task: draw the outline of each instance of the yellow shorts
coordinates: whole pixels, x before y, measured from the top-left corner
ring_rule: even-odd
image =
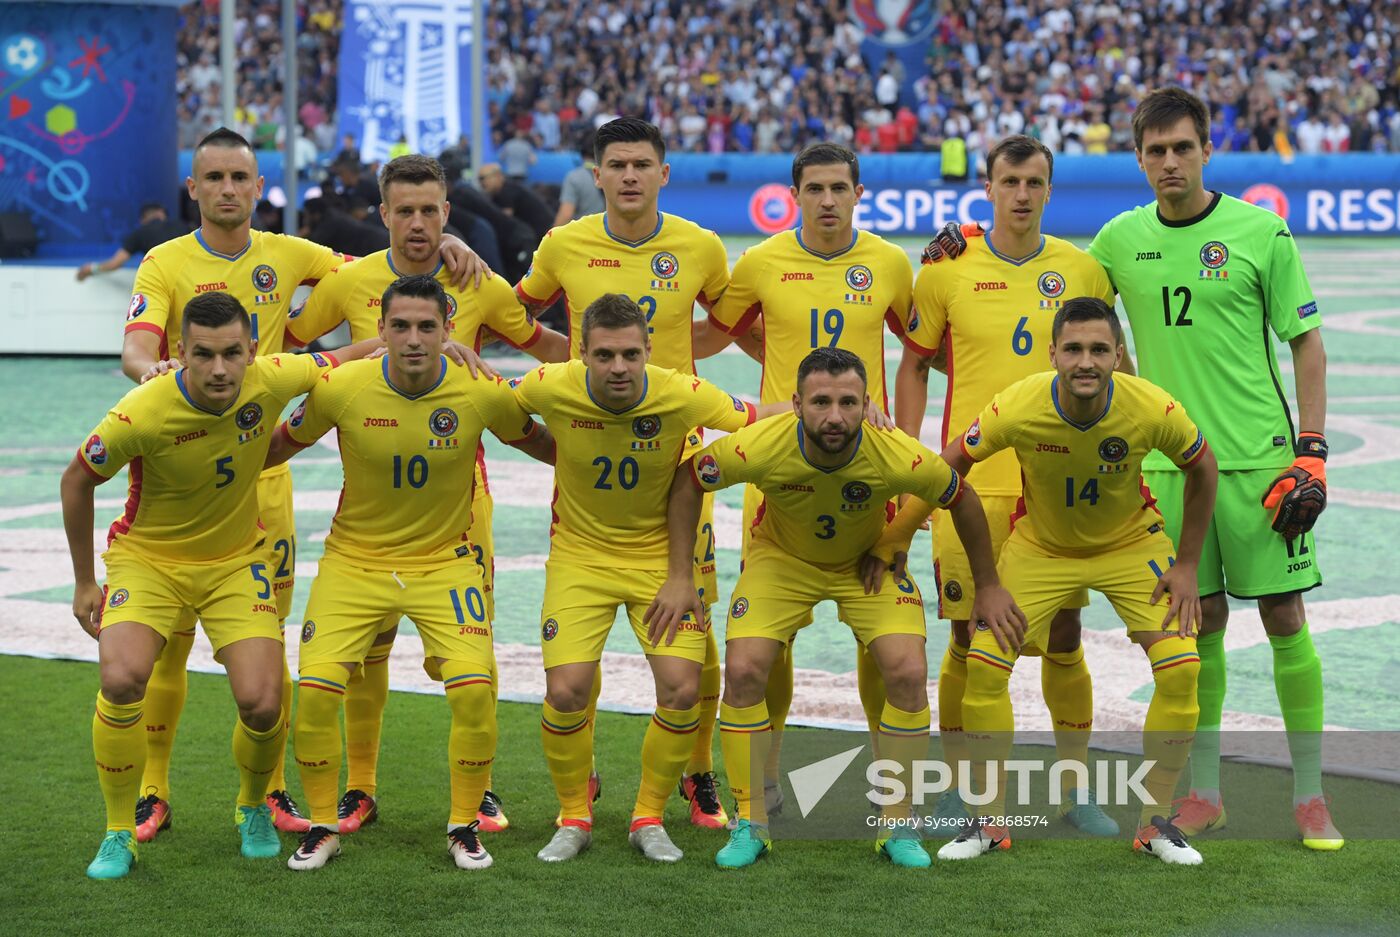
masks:
[[[709,616],[699,625],[688,615],[669,646],[662,642],[653,648],[647,639],[647,627],[641,619],[667,577],[664,571],[593,567],[550,561],[546,562],[546,577],[541,620],[541,644],[545,669],[564,664],[599,661],[619,605],[624,605],[635,635],[645,654],[681,658],[703,663],[706,657],[707,635],[711,626]]]
[[[938,587],[938,617],[954,621],[965,621],[970,618],[975,592],[969,560],[954,527],[951,516],[947,511],[939,510],[932,514],[935,580]],[[986,515],[991,539],[993,556],[997,557],[1010,534],[1012,517],[1019,501],[1019,496],[984,495],[978,494]],[[1064,608],[1081,608],[1090,604],[1087,590],[1079,589]]]
[[[1165,598],[1156,605],[1148,604],[1160,574],[1169,568],[1175,558],[1175,549],[1169,537],[1160,530],[1123,547],[1087,557],[1066,557],[1053,555],[1014,533],[1008,538],[999,557],[998,568],[1000,579],[1027,617],[1028,626],[1022,654],[1046,650],[1050,622],[1060,609],[1066,607],[1082,590],[1093,589],[1107,597],[1130,632],[1161,632],[1168,605]],[[999,655],[991,631],[979,629],[973,635],[973,647],[984,645]],[[1175,631],[1175,622],[1166,630]]]
[[[270,570],[262,544],[247,555],[216,563],[184,563],[146,557],[117,545],[103,553],[107,573],[100,627],[131,621],[149,626],[168,640],[183,621],[197,615],[216,655],[225,647],[243,639],[262,637],[282,641]]]
[[[358,568],[332,555],[323,556],[313,582],[300,638],[299,668],[325,663],[362,663],[387,618],[407,617],[414,623],[422,639],[425,657],[462,661],[488,668],[493,659],[492,633],[479,566],[469,559],[447,568],[426,572],[390,572]]]
[[[284,467],[260,474],[257,486],[260,521],[264,530],[264,548],[267,553],[279,619],[285,619],[291,611],[295,579],[296,545],[291,472]]]
[[[916,584],[908,577],[896,581],[888,573],[879,594],[866,595],[856,565],[842,571],[821,568],[794,557],[763,539],[752,542],[731,601],[725,639],[764,637],[788,644],[797,632],[812,621],[812,609],[818,602],[829,599],[837,602],[839,618],[851,628],[860,644],[868,647],[876,638],[890,634],[926,635],[922,596]]]

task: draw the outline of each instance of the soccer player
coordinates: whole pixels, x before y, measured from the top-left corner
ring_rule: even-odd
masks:
[[[229,292],[250,312],[252,337],[259,354],[280,354],[292,295],[299,284],[317,282],[346,259],[327,248],[302,239],[252,230],[250,218],[264,187],[250,143],[236,133],[222,127],[206,136],[195,149],[192,176],[186,180],[187,191],[200,206],[201,228],[159,245],[148,252],[138,270],[128,311],[122,353],[123,372],[135,381],[176,368],[179,362],[169,360],[169,334],[179,335],[181,309],[195,296],[212,291]],[[137,807],[139,840],[146,843],[171,824],[169,765],[176,730],[187,692],[186,663],[194,638],[194,613],[183,612],[152,673],[145,704],[148,756]],[[290,612],[294,582],[295,531],[289,470],[280,468],[265,474],[257,494],[270,548],[276,553],[271,577],[280,620]],[[303,832],[307,825],[287,792],[280,758],[270,781],[268,800],[280,829]],[[445,252],[464,280],[480,273],[476,258],[456,240]],[[290,714],[291,682],[289,673],[284,685],[284,707]]]
[[[592,745],[588,707],[598,665],[619,605],[625,606],[632,628],[647,655],[656,684],[657,706],[641,749],[642,775],[628,840],[652,861],[673,862],[683,857],[662,826],[666,799],[692,752],[700,721],[701,670],[708,655],[710,620],[701,608],[663,641],[642,617],[666,574],[666,494],[680,454],[698,425],[733,432],[756,419],[756,408],[685,372],[648,365],[650,342],[645,314],[636,302],[617,294],[604,294],[586,307],[580,332],[582,359],[535,368],[515,384],[523,409],[541,416],[556,438],[557,454],[550,549],[540,621],[546,684],[541,733],[546,760],[560,802],[559,827],[538,858],[551,863],[574,858],[591,844],[592,816],[590,781]],[[701,575],[688,555],[688,581],[695,596]]]
[[[940,447],[949,443],[949,428],[966,428],[997,392],[1019,379],[1045,370],[1054,314],[1071,296],[1094,296],[1113,303],[1113,289],[1098,262],[1065,240],[1041,234],[1041,218],[1052,191],[1053,155],[1042,143],[1024,135],[1009,135],[987,154],[985,191],[993,207],[994,227],[988,236],[970,241],[958,264],[922,265],[914,284],[917,346],[947,350],[941,360],[906,347],[896,378],[895,410],[898,426],[918,439],[927,401],[928,369],[933,364],[948,375]],[[938,678],[939,731],[946,761],[955,765],[968,761],[962,716],[970,638],[969,621],[973,592],[966,553],[941,512],[934,512],[934,560],[939,616],[950,620],[950,635]],[[1093,713],[1091,679],[1080,641],[1079,607],[1088,603],[1082,592],[1054,618],[1042,665],[1042,692],[1052,715],[1059,758],[1085,762]],[[1006,449],[987,462],[974,465],[967,479],[975,485],[988,518],[995,555],[1007,538],[1022,486],[1015,450]],[[1061,815],[1080,830],[1105,837],[1118,834],[1117,824],[1096,805],[1092,790],[1070,790],[1073,775],[1065,774]],[[940,796],[937,815],[950,823],[967,819],[956,788]]]
[[[1179,805],[1179,827],[1189,833],[1223,828],[1226,817],[1219,790],[1219,730],[1225,692],[1224,630],[1230,613],[1226,595],[1255,600],[1273,652],[1274,681],[1293,761],[1295,818],[1306,848],[1335,851],[1345,843],[1330,817],[1321,781],[1322,666],[1309,633],[1302,593],[1322,583],[1311,527],[1326,503],[1326,363],[1317,304],[1287,224],[1274,213],[1204,187],[1203,170],[1211,155],[1206,106],[1180,88],[1164,88],[1147,95],[1133,114],[1137,159],[1156,195],[1156,202],[1119,215],[1103,228],[1089,247],[1117,287],[1133,331],[1142,374],[1183,402],[1211,441],[1222,467],[1219,502],[1207,533],[1199,574],[1202,599],[1200,725],[1192,759],[1190,795]],[[1146,463],[1147,478],[1174,537],[1184,522],[1183,477],[1168,460],[1154,457]],[[1285,396],[1270,332],[1290,345],[1296,383],[1297,422]]]
[[[544,327],[526,313],[508,283],[498,277],[462,287],[451,285],[439,251],[449,212],[446,177],[438,161],[422,155],[407,155],[389,161],[380,172],[381,216],[390,234],[390,248],[341,267],[318,284],[303,307],[293,312],[287,326],[290,339],[304,345],[348,321],[353,342],[378,338],[382,323],[382,295],[400,276],[428,274],[444,286],[448,308],[448,334],[465,350],[480,351],[484,329],[543,361],[567,361],[569,344],[565,336]],[[382,717],[388,694],[388,661],[400,616],[392,612],[360,667],[355,668],[345,703],[348,766],[345,793],[339,804],[341,832],[353,832],[377,817],[377,766]],[[494,617],[494,552],[491,525],[493,515],[483,448],[477,447],[469,536],[482,569],[488,616]],[[499,832],[509,825],[489,778],[478,818],[484,832]],[[493,665],[491,689],[498,689]]]
[[[414,622],[442,678],[452,718],[448,749],[451,790],[448,849],[459,869],[483,869],[493,864],[478,835],[477,809],[484,792],[496,745],[494,658],[483,572],[470,537],[474,474],[480,435],[485,429],[549,462],[554,444],[524,413],[501,378],[474,378],[468,370],[450,365],[442,350],[448,327],[449,295],[432,275],[409,275],[392,283],[381,295],[379,332],[389,350],[382,359],[354,362],[318,384],[304,403],[280,429],[267,460],[277,465],[335,428],[345,473],[344,489],[312,590],[301,635],[299,690],[294,745],[312,824],[287,864],[297,870],[319,868],[339,853],[338,789],[341,760],[340,711],[349,677],[364,664],[384,623],[406,615]]]
[[[750,866],[771,848],[761,786],[772,724],[764,697],[771,667],[794,633],[811,621],[811,609],[818,601],[835,600],[840,614],[877,665],[888,694],[878,723],[880,755],[899,764],[906,779],[927,748],[931,715],[926,691],[925,626],[921,594],[911,578],[877,575],[863,582],[859,563],[884,530],[886,502],[899,494],[913,494],[950,511],[969,552],[978,586],[975,615],[1007,625],[1020,614],[1007,591],[998,585],[988,529],[977,496],[939,457],[902,432],[864,433],[861,420],[869,400],[865,367],[857,356],[844,349],[816,348],[800,363],[790,412],[712,443],[676,470],[669,501],[669,574],[649,613],[653,628],[669,628],[697,603],[685,562],[702,493],[745,482],[758,486],[765,504],[730,606],[726,638],[726,670],[720,720],[721,747],[739,818],[716,860],[721,869]],[[905,799],[886,807],[876,849],[898,866],[923,868],[930,864]]]
[[[82,628],[98,640],[102,679],[93,722],[93,748],[106,807],[107,833],[87,873],[99,880],[124,877],[136,858],[136,804],[147,754],[143,708],[151,670],[186,609],[196,609],[218,661],[226,668],[239,713],[232,750],[241,777],[235,812],[245,858],[274,857],[281,847],[264,794],[286,740],[282,684],[285,659],[272,580],[272,554],[259,521],[256,484],[271,438],[270,425],[290,400],[307,391],[334,363],[319,355],[255,356],[250,316],[230,293],[212,292],[193,298],[183,309],[179,350],[185,368],[131,390],[92,432],[62,477],[63,514],[75,575],[73,611]],[[125,513],[111,525],[105,554],[106,584],[99,588],[94,572],[92,537],[95,488],[129,464],[130,488]]]
[[[884,326],[909,347],[917,325],[911,314],[912,271],[905,250],[872,233],[853,229],[854,210],[863,192],[857,155],[836,143],[812,143],[793,158],[791,194],[801,210],[801,227],[775,235],[741,255],[734,268],[727,291],[710,313],[711,324],[720,336],[748,336],[761,331],[761,403],[786,402],[797,392],[793,382],[800,361],[814,347],[849,349],[870,367],[872,407],[888,411],[884,361]],[[793,665],[790,647],[781,650],[766,697],[772,728],[765,794],[774,813],[781,809],[782,795],[778,783],[781,736],[793,694]],[[858,644],[857,669],[860,694],[873,742],[877,741],[884,696],[877,665]],[[757,488],[745,488],[743,524],[745,550],[763,500]],[[910,347],[914,354],[932,355],[932,348]]]
[[[1144,725],[1144,756],[1155,761],[1142,783],[1152,801],[1143,805],[1134,847],[1171,864],[1199,864],[1201,856],[1169,820],[1174,785],[1185,762],[1197,716],[1196,681],[1199,666],[1194,637],[1200,614],[1195,575],[1216,489],[1216,460],[1179,402],[1145,380],[1113,372],[1123,352],[1121,327],[1112,308],[1100,298],[1076,296],[1056,311],[1049,353],[1055,370],[1026,377],[998,393],[961,437],[944,448],[943,458],[959,473],[1007,448],[1015,448],[1023,476],[1023,503],[997,561],[1001,579],[1026,614],[1025,629],[1004,630],[975,613],[962,718],[970,740],[975,790],[996,789],[979,817],[937,853],[941,859],[969,859],[1010,846],[1004,765],[1011,752],[1013,725],[1009,680],[1018,655],[1048,647],[1050,621],[1083,589],[1096,589],[1108,598],[1150,663],[1155,687]],[[1138,470],[1152,449],[1166,454],[1185,471],[1185,519],[1176,550]],[[901,510],[888,535],[892,541],[907,537],[924,506],[911,503]],[[988,780],[989,760],[997,764],[996,776]],[[1168,596],[1165,616],[1158,601]],[[1087,768],[1077,783],[1087,784]]]
[[[664,140],[656,127],[639,118],[623,117],[604,124],[595,135],[596,180],[604,196],[605,212],[586,216],[547,232],[535,254],[530,268],[515,289],[529,311],[537,315],[564,296],[573,358],[581,356],[581,312],[603,294],[621,292],[633,299],[646,315],[653,365],[694,375],[694,359],[708,354],[704,346],[716,338],[704,324],[693,322],[695,304],[710,309],[726,290],[729,276],[727,254],[718,236],[685,219],[658,211],[659,193],[670,178]],[[707,631],[707,655],[702,675],[700,722],[680,790],[691,803],[691,823],[704,827],[721,828],[728,819],[719,799],[712,763],[713,731],[718,705],[721,674],[717,644]],[[715,565],[712,500],[706,499],[695,557],[707,603],[714,601],[717,591]],[[679,455],[683,457],[699,447],[702,435],[696,432]],[[590,734],[598,688],[589,704]],[[590,782],[596,795],[598,782],[595,774]]]

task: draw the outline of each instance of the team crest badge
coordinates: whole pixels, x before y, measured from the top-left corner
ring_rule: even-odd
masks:
[[[84,452],[89,462],[95,465],[103,465],[107,460],[107,451],[104,443],[99,434],[93,434],[86,443],[84,447]]]
[[[748,610],[749,606],[747,599],[743,597],[739,597],[734,600],[730,612],[730,617],[735,618],[740,618],[744,616]]]
[[[656,277],[665,280],[673,279],[678,275],[679,267],[678,261],[674,254],[663,251],[654,255],[651,261],[651,270]]]
[[[238,410],[235,419],[236,427],[241,430],[250,430],[261,422],[263,414],[262,406],[255,402],[250,402]]]
[[[1046,271],[1040,275],[1037,284],[1039,290],[1046,298],[1055,299],[1062,295],[1066,288],[1066,282],[1063,276],[1054,271]]]
[[[301,634],[301,642],[305,644],[309,642],[314,636],[316,628],[314,621],[308,619],[303,626]]]
[[[632,425],[633,432],[639,439],[649,440],[657,436],[661,428],[661,422],[660,417],[653,415],[643,415],[635,418]]]
[[[865,292],[871,290],[873,283],[873,276],[869,268],[864,265],[853,265],[846,270],[845,281],[849,287],[857,292]]]
[[[141,316],[147,310],[147,300],[143,293],[133,293],[130,302],[127,317],[127,321],[131,321]]]
[[[1227,263],[1229,255],[1226,245],[1219,241],[1210,241],[1203,246],[1200,251],[1200,260],[1205,267],[1212,270],[1218,269]]]
[[[721,473],[719,466],[712,455],[707,454],[702,456],[697,464],[697,474],[701,481],[707,484],[714,485],[720,481]]]
[[[253,284],[257,290],[263,293],[270,293],[276,288],[278,280],[275,271],[269,264],[259,264],[252,273]]]
[[[548,618],[542,625],[541,634],[543,641],[549,641],[556,637],[558,632],[558,624],[555,618]]]
[[[112,592],[109,598],[108,605],[112,608],[117,608],[125,604],[129,598],[129,591],[123,588]]]
[[[945,597],[950,601],[956,602],[961,600],[963,596],[963,591],[959,582],[955,580],[950,580],[944,585],[943,592]]]
[[[448,323],[452,322],[457,312],[458,307],[456,299],[450,294],[446,294],[446,299],[447,307],[445,316]]]
[[[965,445],[969,447],[974,447],[980,444],[981,439],[980,418],[973,422],[965,434],[964,441]]]
[[[842,490],[843,499],[848,502],[857,504],[865,502],[871,497],[872,489],[868,484],[861,481],[853,481],[846,484]]]
[[[456,430],[459,424],[457,414],[450,408],[443,407],[435,410],[430,416],[429,423],[431,432],[436,436],[444,438],[452,435]]]
[[[304,419],[306,408],[304,400],[293,412],[289,418],[288,425],[294,428],[300,426]]]
[[[1105,462],[1114,463],[1122,461],[1127,455],[1129,451],[1128,443],[1120,437],[1115,436],[1104,439],[1099,446],[1098,453]]]

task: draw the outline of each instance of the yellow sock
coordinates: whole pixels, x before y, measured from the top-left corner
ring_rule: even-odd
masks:
[[[1046,652],[1042,660],[1042,694],[1052,719],[1058,760],[1083,764],[1088,773],[1088,753],[1093,714],[1093,700],[1092,681],[1082,646],[1065,653]],[[1066,796],[1077,783],[1073,774],[1067,772],[1060,775],[1061,796]]]
[[[937,686],[940,739],[944,760],[955,772],[960,764],[969,760],[968,750],[963,721],[963,699],[966,691],[968,667],[967,662],[968,647],[956,644],[951,637],[942,660]]]
[[[770,721],[771,729],[767,732],[768,748],[764,763],[764,776],[766,784],[777,784],[780,776],[780,757],[783,731],[793,698],[794,686],[794,667],[791,644],[784,644],[773,662],[765,694],[766,713]]]
[[[738,817],[759,825],[767,825],[766,805],[764,801],[762,767],[767,761],[773,732],[765,700],[748,707],[732,707],[721,701],[718,721],[721,749],[728,783],[735,798]]]
[[[135,834],[135,810],[140,791],[143,770],[147,756],[146,740],[143,736],[143,701],[126,704],[116,704],[109,701],[99,692],[92,724],[93,751],[100,785],[106,806],[106,821],[108,831],[127,831]]]
[[[233,733],[232,752],[239,771],[240,783],[237,805],[241,807],[255,807],[262,804],[268,789],[268,783],[274,767],[286,742],[286,715],[281,713],[274,726],[266,731],[254,730],[239,719]]]
[[[389,646],[373,647],[354,677],[350,680],[344,701],[345,743],[347,770],[346,790],[362,790],[369,795],[375,795],[377,784],[377,765],[381,743],[382,719],[389,692]]]
[[[663,818],[666,802],[694,746],[693,739],[700,721],[700,707],[698,703],[688,709],[680,710],[657,707],[649,724],[644,738],[641,755],[641,781],[633,812],[633,820],[640,818]]]
[[[879,725],[881,757],[897,762],[901,769],[900,777],[907,788],[903,801],[883,808],[884,817],[906,820],[910,817],[913,803],[913,763],[926,757],[930,734],[931,712],[927,704],[918,712],[902,711],[886,700],[881,715]]]
[[[975,639],[967,655],[967,689],[963,698],[963,718],[972,769],[971,792],[980,795],[986,794],[989,784],[995,784],[996,792],[991,803],[971,808],[974,815],[1002,817],[1005,813],[1006,791],[1005,762],[1011,753],[1014,727],[1014,719],[1009,691],[1009,681],[1017,654],[1013,652],[1002,652],[988,635],[989,649]],[[995,778],[989,778],[988,761],[997,761],[998,769]]]
[[[1143,739],[1144,758],[1156,761],[1142,782],[1152,802],[1143,804],[1139,826],[1146,826],[1154,814],[1170,817],[1172,800],[1180,774],[1187,761],[1199,714],[1196,695],[1200,664],[1195,639],[1173,636],[1158,641],[1146,649],[1153,670],[1154,690],[1145,721]]]
[[[307,816],[313,824],[337,828],[340,772],[342,757],[340,714],[345,697],[346,670],[339,664],[310,665],[302,670],[299,683],[293,751],[297,762],[306,803]]]
[[[873,751],[876,757],[880,757],[879,743],[881,738],[880,725],[886,701],[886,696],[884,682],[875,659],[863,645],[857,643],[857,677],[859,697],[867,720],[868,729]]]
[[[286,739],[290,736],[291,720],[294,692],[294,686],[285,656],[283,653],[283,686],[282,699],[283,729],[285,733],[282,745],[278,749],[276,762],[270,775],[267,788],[268,792],[287,789],[285,774]]]
[[[588,704],[585,711],[587,718],[586,733],[588,737],[588,744],[590,755],[590,774],[593,770],[592,755],[594,748],[594,740],[596,725],[597,704],[601,693],[602,682],[600,662],[595,671]]]
[[[491,681],[492,716],[493,724],[496,718],[499,689],[499,679],[498,666],[493,647],[491,651],[489,670]],[[486,779],[486,787],[491,790],[493,778],[493,766],[487,770]],[[490,613],[490,607],[487,612]]]
[[[454,827],[468,824],[475,820],[487,783],[497,744],[497,728],[491,678],[488,667],[461,661],[445,661],[442,666],[445,677],[443,682],[452,716],[448,750],[450,775],[451,807],[449,826]]]
[[[713,734],[719,706],[722,678],[722,670],[717,643],[712,628],[707,634],[707,651],[701,674],[699,693],[699,723],[694,735],[694,744],[684,771],[685,775],[703,774],[713,771]]]
[[[588,729],[591,723],[587,710],[572,712],[560,712],[546,701],[543,705],[541,731],[543,748],[549,770],[561,807],[561,819],[583,825],[591,826],[592,816],[591,805],[588,799],[588,780],[592,763],[592,736]]]
[[[171,634],[153,668],[143,703],[145,718],[144,743],[146,748],[145,767],[139,785],[142,792],[153,792],[158,798],[170,800],[169,771],[176,732],[188,692],[187,661],[195,639],[195,618],[186,613],[176,626],[181,629]]]

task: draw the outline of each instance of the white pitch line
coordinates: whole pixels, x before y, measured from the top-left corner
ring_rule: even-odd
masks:
[[[1400,336],[1400,325],[1392,324],[1380,324],[1375,320],[1386,319],[1396,319],[1400,314],[1400,310],[1392,309],[1384,309],[1328,314],[1325,323],[1327,330],[1338,330],[1356,334],[1385,336],[1395,338]]]

